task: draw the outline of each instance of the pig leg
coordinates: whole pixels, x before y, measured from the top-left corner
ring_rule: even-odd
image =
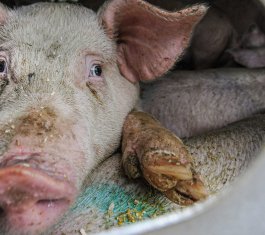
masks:
[[[179,138],[169,131],[161,126],[159,122],[149,115],[143,112],[133,111],[128,115],[123,128],[122,153],[123,153],[122,161],[126,174],[131,178],[138,178],[142,174],[147,181],[154,187],[166,195],[171,200],[182,205],[188,205],[205,198],[207,194],[206,188],[200,178],[193,169],[191,156],[182,142]]]
[[[229,54],[233,57],[234,61],[243,66],[247,68],[261,68],[265,67],[265,35],[260,29],[258,26],[254,24],[255,25],[251,25],[247,32],[243,34],[242,39],[241,37],[240,47],[236,48],[229,49],[227,50],[227,54]]]
[[[246,33],[243,34],[241,39],[240,46],[242,48],[257,48],[264,47],[265,45],[265,35],[261,30],[256,24],[254,24],[250,26]]]
[[[263,48],[259,48],[245,49],[244,48],[234,49],[228,50],[228,53],[230,53],[236,62],[241,65],[247,68],[252,68],[250,69],[257,68],[264,68],[265,66],[265,47],[261,47]]]

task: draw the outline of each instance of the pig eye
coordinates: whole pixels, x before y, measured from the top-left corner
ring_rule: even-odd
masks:
[[[89,76],[92,77],[98,77],[102,75],[102,69],[101,65],[97,64],[94,64],[90,69],[90,71]]]
[[[0,58],[0,76],[6,76],[7,74],[7,64],[5,58]]]

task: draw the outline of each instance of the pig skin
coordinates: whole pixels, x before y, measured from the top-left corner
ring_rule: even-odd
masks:
[[[228,124],[251,116],[265,110],[265,99],[264,95],[265,83],[265,71],[262,69],[254,69],[252,70],[240,68],[224,68],[222,69],[216,69],[197,71],[175,71],[170,73],[165,77],[148,84],[142,84],[141,100],[142,110],[149,113],[159,120],[163,125],[175,133],[178,137],[182,138],[200,135],[206,132],[223,127]]]

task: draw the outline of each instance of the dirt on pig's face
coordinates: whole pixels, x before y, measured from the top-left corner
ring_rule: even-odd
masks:
[[[114,151],[119,145],[122,126],[125,117],[134,106],[137,100],[138,92],[137,86],[122,77],[116,63],[116,48],[114,42],[107,37],[99,23],[97,15],[88,9],[64,4],[42,4],[24,7],[14,11],[5,11],[0,30],[0,156],[0,228],[1,234],[35,234],[44,230],[55,222],[70,206],[78,194],[86,177],[97,164]]]

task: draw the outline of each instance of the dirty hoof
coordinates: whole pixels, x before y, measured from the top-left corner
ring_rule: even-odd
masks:
[[[204,185],[197,174],[192,170],[191,163],[191,158],[187,151],[184,147],[180,147],[178,153],[165,150],[151,150],[141,157],[140,167],[141,167],[144,178],[154,187],[165,194],[166,197],[178,204],[183,205],[188,205],[192,204],[197,201],[204,199],[208,194],[206,189]]]
[[[123,152],[122,163],[125,173],[129,178],[134,179],[139,178],[141,175],[140,165],[136,154],[134,151],[130,150],[128,151],[126,150]]]
[[[159,122],[154,119],[149,115],[141,112],[132,112],[127,118],[124,126],[122,147],[123,153],[123,157],[122,161],[125,172],[129,177],[134,179],[143,176],[152,186],[160,191],[173,202],[182,205],[190,205],[198,201],[206,198],[208,194],[206,189],[202,181],[192,167],[192,158],[182,142],[182,141],[169,131],[161,126]]]
[[[165,192],[164,191],[165,196],[171,200],[172,201],[180,205],[189,205],[193,204],[193,203],[204,199],[208,196],[208,192],[205,187],[198,175],[193,175],[193,177],[191,180],[181,181],[180,182],[176,184],[176,186],[169,190]]]

